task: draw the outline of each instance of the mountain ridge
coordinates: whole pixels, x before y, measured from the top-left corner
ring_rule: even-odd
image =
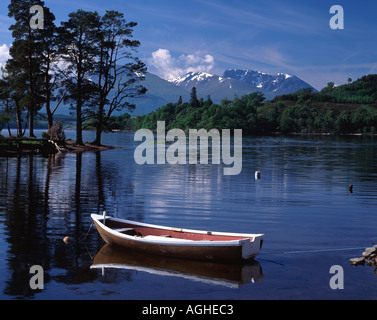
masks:
[[[236,95],[242,95],[252,92],[259,91],[263,93],[267,99],[271,99],[278,95],[296,92],[297,90],[305,88],[310,88],[314,91],[318,91],[314,87],[294,75],[283,73],[277,73],[274,75],[248,69],[226,69],[222,76],[215,75],[204,72],[190,72],[182,76],[168,81],[179,87],[190,90],[195,86],[198,96],[204,98],[210,94],[212,100],[219,101],[224,98],[232,98]]]

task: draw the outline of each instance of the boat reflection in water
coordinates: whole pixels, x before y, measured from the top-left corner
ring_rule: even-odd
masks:
[[[202,282],[226,286],[229,287],[238,288],[245,284],[262,281],[263,277],[262,269],[259,263],[254,260],[242,263],[233,264],[227,263],[218,263],[201,261],[187,260],[161,256],[151,255],[133,251],[109,244],[105,244],[97,254],[94,259],[91,269],[102,269],[103,274],[106,268],[115,268],[129,270],[141,271],[153,274],[165,276],[174,276]]]

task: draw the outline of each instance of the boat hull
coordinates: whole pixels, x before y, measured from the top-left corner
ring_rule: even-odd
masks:
[[[92,215],[93,220],[96,227],[103,240],[107,243],[119,246],[148,254],[159,255],[184,259],[218,261],[233,261],[235,262],[254,258],[259,253],[262,243],[263,235],[254,235],[246,236],[239,240],[223,241],[184,241],[172,239],[167,242],[165,239],[159,240],[154,239],[149,241],[147,238],[136,238],[132,236],[122,234],[113,230],[102,223],[98,215]],[[225,235],[225,233],[218,233],[218,235]],[[177,232],[186,232],[181,229]],[[166,228],[173,230],[174,228]]]

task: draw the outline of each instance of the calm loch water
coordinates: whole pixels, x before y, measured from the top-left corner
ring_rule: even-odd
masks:
[[[123,147],[99,153],[67,154],[47,158],[37,155],[0,159],[0,299],[233,299],[237,300],[260,299],[377,299],[377,275],[373,267],[365,266],[351,267],[348,259],[360,256],[364,248],[377,243],[377,141],[375,137],[290,136],[254,137],[243,137],[243,163],[241,175],[225,177],[222,165],[136,165],[133,153],[139,143],[133,141],[134,133],[119,132],[105,135],[103,143]],[[202,263],[147,256],[118,250],[105,245],[92,225],[90,214],[105,211],[110,215],[151,223],[196,229],[236,232],[265,233],[265,243],[255,262],[242,266]],[[44,290],[31,290],[29,283],[31,276],[29,270],[32,265],[41,265],[44,271]],[[344,290],[330,289],[330,269],[335,264],[344,269]],[[93,133],[86,132],[85,140],[93,141]],[[73,240],[67,245],[61,240],[67,235]],[[255,180],[254,172],[261,171],[261,179]],[[353,183],[353,193],[348,189]]]

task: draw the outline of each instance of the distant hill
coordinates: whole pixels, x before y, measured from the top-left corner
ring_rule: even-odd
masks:
[[[139,115],[148,113],[156,110],[162,106],[170,102],[178,102],[180,95],[184,101],[189,100],[190,93],[186,90],[175,85],[161,78],[156,75],[150,73],[146,73],[145,80],[141,84],[148,89],[146,94],[131,101],[136,104],[136,110],[131,114]]]
[[[309,92],[302,90],[293,93],[277,96],[272,100],[277,101],[293,101],[304,100],[312,102],[346,104],[352,105],[365,104],[377,104],[377,75],[373,74],[363,76],[355,81],[344,85],[336,86],[331,82],[319,92]]]

